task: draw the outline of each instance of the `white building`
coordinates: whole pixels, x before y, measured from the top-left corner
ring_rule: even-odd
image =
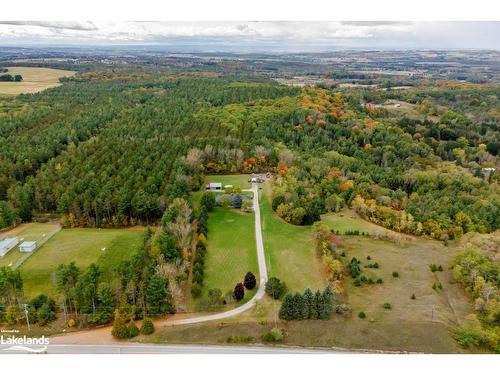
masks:
[[[20,251],[23,252],[32,252],[35,250],[36,246],[36,241],[24,241],[19,247]]]
[[[222,189],[222,183],[218,182],[213,182],[206,185],[206,190],[211,191],[221,191]]]
[[[19,241],[18,237],[13,237],[9,238],[6,238],[1,241],[0,242],[0,257],[2,257],[6,254],[19,243]]]

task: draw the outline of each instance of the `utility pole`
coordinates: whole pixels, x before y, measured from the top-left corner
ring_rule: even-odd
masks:
[[[29,312],[28,314],[27,306],[29,305],[26,304],[21,305],[23,306],[25,315],[27,321],[28,331],[30,331]]]

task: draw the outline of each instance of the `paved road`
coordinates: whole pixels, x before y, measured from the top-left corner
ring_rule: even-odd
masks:
[[[51,344],[42,352],[52,354],[302,354],[347,353],[349,352],[317,349],[297,348],[292,347],[288,348],[282,347],[250,346],[193,345],[145,344],[122,344],[100,345],[77,345]],[[7,350],[0,344],[0,354],[21,354],[27,352],[21,349],[15,350]],[[33,349],[43,349],[42,347],[37,348],[33,345]]]
[[[220,313],[195,317],[191,318],[177,320],[167,321],[166,326],[182,325],[212,321],[232,317],[250,309],[255,305],[255,302],[262,298],[265,293],[265,284],[268,278],[262,235],[260,210],[259,199],[259,185],[254,183],[251,189],[244,190],[253,192],[253,204],[255,216],[255,229],[256,247],[257,251],[260,281],[257,291],[253,298],[244,304],[234,309]]]

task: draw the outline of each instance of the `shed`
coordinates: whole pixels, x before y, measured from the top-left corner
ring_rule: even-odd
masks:
[[[0,241],[0,257],[2,257],[6,254],[19,243],[19,241],[18,237],[9,237],[11,238],[6,238]]]
[[[23,252],[32,252],[35,250],[36,246],[36,241],[24,241],[19,247],[20,251]]]

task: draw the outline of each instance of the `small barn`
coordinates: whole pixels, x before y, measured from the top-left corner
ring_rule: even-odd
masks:
[[[205,190],[210,191],[222,191],[222,183],[218,182],[212,182],[208,184],[207,183]]]
[[[0,241],[0,257],[2,257],[6,254],[19,243],[19,241],[18,237],[9,237],[11,238],[6,238]]]
[[[24,241],[19,247],[20,251],[23,252],[33,252],[36,248],[36,241]]]

